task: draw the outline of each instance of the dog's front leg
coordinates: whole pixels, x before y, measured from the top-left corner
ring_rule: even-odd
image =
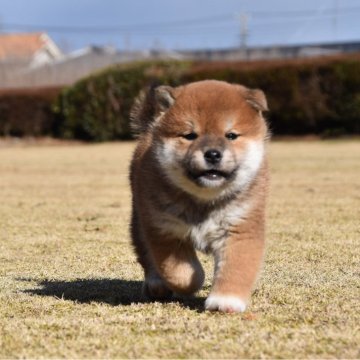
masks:
[[[215,275],[212,290],[206,301],[205,306],[207,310],[227,312],[241,312],[245,311],[254,284],[261,265],[264,248],[264,236],[263,231],[259,231],[259,227],[255,230],[248,226],[243,226],[239,228],[234,232],[224,241],[223,248],[218,250],[215,254]]]
[[[195,251],[192,245],[175,239],[165,238],[162,235],[161,240],[150,241],[149,246],[153,261],[157,271],[170,289],[175,292],[180,294],[189,295],[194,293],[200,289],[204,280],[204,271],[198,259]]]

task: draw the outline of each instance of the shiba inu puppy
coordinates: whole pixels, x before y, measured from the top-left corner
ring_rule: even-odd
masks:
[[[201,288],[204,280],[204,272],[196,254],[196,249],[214,255],[215,267],[212,290],[205,303],[205,309],[226,312],[240,312],[245,310],[262,261],[264,245],[265,201],[267,190],[268,173],[265,153],[268,134],[267,125],[261,113],[267,109],[266,98],[261,90],[252,90],[242,86],[219,81],[207,80],[178,87],[160,86],[141,94],[136,101],[131,114],[132,127],[139,140],[132,159],[130,176],[133,200],[131,227],[132,240],[140,263],[144,269],[145,277],[143,289],[145,294],[152,299],[168,298],[173,293],[192,294]]]

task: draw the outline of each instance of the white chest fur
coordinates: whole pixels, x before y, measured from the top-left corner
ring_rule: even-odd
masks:
[[[173,236],[181,241],[191,241],[196,249],[205,252],[216,252],[222,245],[232,227],[242,221],[249,209],[249,203],[245,202],[232,202],[226,206],[212,211],[205,217],[201,221],[189,219],[185,220],[175,214],[172,208],[172,212],[155,212],[153,218],[155,226],[164,234],[168,234]]]

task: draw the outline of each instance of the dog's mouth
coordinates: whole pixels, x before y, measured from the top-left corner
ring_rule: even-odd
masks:
[[[204,180],[216,182],[220,180],[227,180],[232,176],[232,172],[227,172],[220,170],[214,169],[210,169],[208,170],[193,172],[188,171],[188,176],[192,179],[197,182]]]
[[[213,170],[207,170],[198,174],[197,177],[198,178],[202,177],[208,180],[218,180],[224,178],[225,180],[228,176],[229,175],[225,172],[217,170],[211,169]]]

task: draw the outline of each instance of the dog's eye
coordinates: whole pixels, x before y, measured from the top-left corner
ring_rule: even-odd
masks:
[[[238,138],[240,135],[233,132],[230,132],[226,134],[225,137],[230,140],[234,140]]]
[[[195,140],[198,136],[199,135],[194,132],[191,132],[191,133],[180,135],[184,138],[188,140]]]

